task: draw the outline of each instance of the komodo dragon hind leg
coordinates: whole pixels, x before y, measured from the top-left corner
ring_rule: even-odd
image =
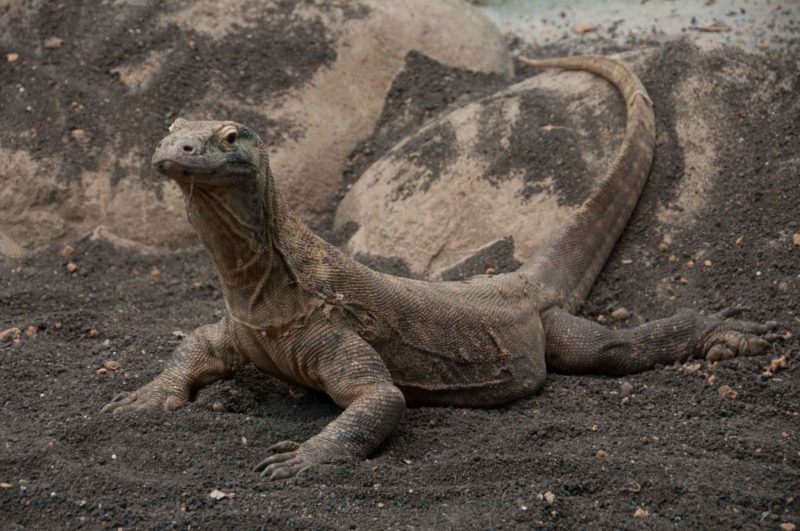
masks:
[[[650,322],[631,329],[611,330],[591,321],[574,316],[558,308],[552,308],[542,315],[546,339],[546,358],[548,371],[572,374],[602,374],[617,376],[644,371],[654,367],[684,361],[691,356],[717,361],[739,355],[760,355],[771,349],[772,343],[783,338],[782,334],[774,333],[778,323],[770,322],[763,324],[746,321],[728,319],[738,312],[729,309],[713,316],[705,316],[693,311],[683,311],[671,317]]]
[[[169,412],[187,405],[198,389],[215,381],[232,375],[242,362],[232,345],[231,335],[225,318],[220,323],[203,326],[195,330],[187,337],[176,351],[164,369],[154,380],[133,392],[124,392],[119,394],[110,402],[103,407],[101,411],[117,413],[162,407]]]

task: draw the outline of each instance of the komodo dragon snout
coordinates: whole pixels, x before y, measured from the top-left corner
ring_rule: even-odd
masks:
[[[257,135],[243,125],[227,121],[214,122],[210,121],[190,122],[179,118],[170,128],[170,134],[159,143],[152,158],[152,166],[165,176],[178,180],[192,181],[195,186],[230,186],[240,184],[242,178],[255,178],[262,163],[259,156],[261,152]]]

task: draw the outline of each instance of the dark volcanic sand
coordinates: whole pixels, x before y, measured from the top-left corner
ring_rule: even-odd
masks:
[[[800,523],[800,342],[792,338],[771,355],[733,360],[691,371],[670,366],[625,378],[550,376],[543,392],[501,408],[486,410],[442,408],[410,409],[400,427],[371,459],[344,468],[323,468],[318,474],[297,480],[270,483],[249,470],[276,440],[310,438],[339,413],[325,396],[301,391],[261,377],[253,368],[201,392],[195,403],[175,413],[153,412],[123,416],[100,415],[98,410],[120,390],[131,390],[151,380],[180,339],[173,334],[218,319],[224,306],[209,260],[201,249],[160,256],[141,256],[97,242],[81,241],[68,259],[53,247],[20,260],[0,262],[0,328],[38,326],[37,335],[0,344],[0,483],[0,527],[61,528],[213,528],[527,528],[536,524],[556,528],[777,528],[782,521]],[[777,319],[796,334],[800,333],[800,248],[791,245],[791,234],[800,233],[796,162],[799,127],[795,105],[771,101],[772,109],[752,108],[747,112],[770,114],[768,121],[741,123],[729,136],[747,139],[722,155],[730,178],[710,191],[701,220],[683,234],[673,234],[676,264],[656,249],[662,234],[654,215],[659,202],[672,194],[683,165],[682,152],[668,141],[659,145],[655,167],[638,209],[588,300],[586,315],[593,318],[623,305],[634,313],[629,323],[666,316],[683,306],[712,310],[731,305],[749,306],[753,320]],[[660,130],[669,130],[671,104],[662,88],[678,76],[686,48],[682,45],[663,48],[659,65],[642,76],[659,108]],[[800,91],[796,62],[774,59],[774,67]],[[432,113],[458,99],[458,88],[449,84],[431,106]],[[704,248],[714,266],[686,269],[685,260]],[[780,352],[789,364],[770,379],[759,375]],[[122,369],[101,376],[96,372],[107,359],[121,362]],[[439,73],[435,65],[419,63],[416,79]],[[735,400],[720,398],[717,388],[725,383],[739,394]],[[214,488],[236,495],[216,502],[208,496]],[[64,269],[70,259],[80,266],[74,275]],[[633,517],[639,506],[650,513],[644,520]],[[622,395],[622,382],[632,384],[632,395]],[[539,498],[546,491],[556,496],[551,504]],[[213,403],[221,401],[226,411],[213,412]],[[763,161],[787,161],[765,168]]]

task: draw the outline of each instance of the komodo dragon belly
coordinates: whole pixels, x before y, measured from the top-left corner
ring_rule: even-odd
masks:
[[[409,404],[428,405],[442,404],[472,406],[491,406],[532,392],[536,386],[536,357],[543,358],[544,347],[541,326],[527,321],[519,326],[511,326],[477,318],[466,318],[457,311],[440,310],[436,315],[424,320],[415,319],[399,322],[397,332],[387,341],[372,343],[384,360],[395,384],[403,391]]]

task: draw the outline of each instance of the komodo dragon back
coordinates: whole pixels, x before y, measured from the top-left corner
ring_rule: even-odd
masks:
[[[584,70],[600,75],[615,85],[623,95],[627,109],[627,124],[622,144],[611,166],[597,188],[573,220],[565,226],[551,244],[534,255],[521,269],[556,292],[560,305],[573,313],[584,301],[631,215],[646,181],[652,163],[655,143],[655,120],[652,108],[652,102],[640,80],[622,63],[608,58],[596,56],[575,56],[570,57],[540,60],[519,59],[525,64],[537,67],[554,67],[573,70]]]

